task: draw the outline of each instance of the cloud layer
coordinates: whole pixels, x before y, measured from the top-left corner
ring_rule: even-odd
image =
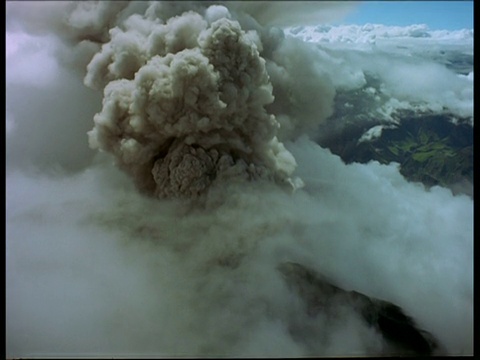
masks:
[[[331,62],[338,64],[342,63],[345,68],[337,86],[347,90],[357,89],[367,84],[367,77],[375,77],[377,84],[373,89],[379,96],[371,107],[376,108],[375,115],[387,118],[395,111],[401,109],[411,109],[416,111],[451,112],[457,117],[468,118],[473,124],[473,28],[454,31],[431,30],[423,24],[404,27],[388,26],[377,24],[367,24],[362,26],[355,25],[333,26],[328,25],[291,27],[285,32],[290,35],[317,44],[319,49],[328,53]],[[382,101],[382,94],[389,101]]]

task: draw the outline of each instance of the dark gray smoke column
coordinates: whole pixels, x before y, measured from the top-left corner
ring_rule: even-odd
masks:
[[[192,10],[170,18],[164,23],[147,11],[145,16],[133,15],[124,22],[123,26],[110,29],[111,38],[93,58],[88,67],[85,83],[92,88],[104,88],[103,108],[94,118],[95,126],[89,133],[90,146],[113,154],[119,166],[133,177],[139,188],[160,197],[195,197],[203,193],[214,182],[225,178],[248,179],[265,178],[294,186],[290,177],[296,166],[294,158],[276,137],[279,124],[274,115],[267,113],[265,106],[273,102],[272,87],[265,65],[265,61],[260,55],[262,44],[256,31],[244,31],[224,6],[214,5],[204,10],[204,16]]]

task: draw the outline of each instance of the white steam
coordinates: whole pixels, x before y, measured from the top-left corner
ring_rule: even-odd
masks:
[[[269,24],[300,25],[302,13],[323,14],[319,19],[342,14],[352,5],[312,2],[297,4],[234,2],[99,2],[14,2],[7,5],[6,268],[6,357],[33,357],[292,356],[358,356],[381,355],[387,351],[382,336],[367,325],[349,308],[339,305],[335,310],[310,317],[301,298],[284,280],[277,266],[289,260],[319,271],[339,286],[398,304],[441,343],[448,354],[473,354],[473,199],[436,186],[427,192],[421,184],[409,183],[399,173],[397,164],[347,164],[307,138],[333,113],[336,90],[364,85],[365,56],[330,51],[287,37]],[[299,185],[298,176],[306,185],[293,193],[282,190],[277,183]],[[202,202],[182,200],[202,195]],[[292,7],[291,16],[282,10],[287,5]],[[407,61],[404,72],[415,67]],[[353,59],[360,59],[363,66],[355,66]],[[397,94],[409,95],[401,86]],[[111,163],[111,154],[122,171]],[[144,196],[138,188],[156,196]],[[392,74],[390,84],[400,79]]]

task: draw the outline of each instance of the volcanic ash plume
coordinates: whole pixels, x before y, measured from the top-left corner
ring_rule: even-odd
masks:
[[[275,136],[280,123],[264,107],[273,102],[272,88],[265,65],[265,61],[260,55],[262,45],[256,31],[243,31],[238,21],[233,21],[226,7],[216,5],[206,9],[204,18],[198,13],[190,11],[169,19],[163,25],[158,18],[153,20],[133,14],[125,23],[124,31],[117,27],[110,30],[111,38],[93,58],[88,67],[85,83],[92,88],[104,88],[103,108],[94,118],[95,126],[89,133],[90,146],[113,154],[119,166],[132,176],[140,189],[160,197],[197,197],[220,179],[251,179],[264,178],[294,186],[291,175],[296,166],[295,159]]]

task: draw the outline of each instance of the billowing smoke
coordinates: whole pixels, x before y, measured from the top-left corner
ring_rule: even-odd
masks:
[[[404,179],[395,164],[348,164],[311,141],[333,121],[341,98],[355,91],[354,106],[370,106],[387,107],[387,100],[374,101],[382,85],[388,89],[383,94],[408,98],[404,79],[396,73],[388,77],[388,55],[381,53],[371,65],[369,55],[319,47],[285,35],[280,26],[315,24],[342,16],[355,5],[335,2],[162,1],[158,2],[99,1],[95,2],[15,2],[7,4],[7,63],[6,161],[7,165],[6,234],[6,333],[8,357],[51,356],[358,356],[421,353],[471,354],[473,350],[473,199],[438,186],[428,189]],[[377,63],[385,82],[376,90],[362,91]],[[462,78],[457,82],[459,99],[467,100],[469,92],[461,89],[471,80]],[[453,82],[457,77],[442,66],[432,67],[432,76],[446,73]],[[425,99],[443,105],[448,97],[432,92]],[[395,60],[406,72],[415,63],[396,56]],[[436,88],[430,82],[420,89]]]
[[[295,24],[299,21],[298,12],[323,13],[331,12],[333,4],[327,3],[320,7],[307,3],[298,4],[291,16],[273,16],[290,4],[275,4],[231,2],[232,13],[224,6],[210,2],[176,3],[81,2],[77,3],[46,4],[39,15],[23,6],[11,6],[11,14],[27,21],[26,30],[38,32],[54,32],[66,44],[68,51],[57,50],[70,67],[83,67],[86,59],[94,53],[87,65],[84,81],[88,87],[103,92],[102,110],[94,116],[94,127],[89,133],[89,146],[113,154],[118,166],[132,176],[139,189],[159,197],[195,197],[205,192],[213,183],[227,179],[269,179],[294,189],[302,186],[301,180],[292,176],[296,166],[295,160],[281,141],[311,130],[331,114],[335,90],[325,73],[307,60],[309,51],[302,42],[284,38],[280,30],[262,26],[257,20],[267,23],[282,23]],[[10,27],[14,29],[20,25],[12,19]],[[72,59],[71,49],[78,58]]]
[[[297,187],[301,184],[299,180],[290,178],[296,165],[292,156],[276,136],[283,120],[283,133],[295,127],[292,123],[299,122],[299,108],[303,110],[304,124],[308,122],[304,104],[313,104],[311,97],[319,98],[321,107],[328,116],[334,93],[332,88],[320,93],[317,83],[322,82],[317,71],[300,59],[280,60],[285,57],[281,35],[261,30],[244,29],[227,8],[221,5],[202,6],[196,3],[197,10],[180,13],[177,4],[172,7],[180,14],[163,20],[157,13],[169,12],[166,6],[151,4],[142,16],[135,13],[110,31],[110,39],[88,64],[85,84],[95,89],[104,89],[103,110],[95,116],[95,127],[89,134],[91,146],[114,154],[119,166],[133,176],[139,188],[161,197],[168,196],[194,197],[205,191],[213,182],[231,177],[249,179],[268,178]],[[309,88],[307,100],[303,99],[292,110],[275,104],[288,104],[298,99],[289,99],[285,93],[293,88],[294,93],[307,93],[304,89]],[[273,74],[276,92],[274,97],[269,73]],[[323,119],[315,110],[314,126]],[[250,27],[259,28],[259,24],[250,18]],[[265,46],[269,62],[261,56]],[[244,5],[236,3],[234,9],[244,9]],[[245,6],[257,10],[258,3]],[[303,51],[289,48],[288,53]]]
[[[115,27],[111,32],[111,40],[103,46],[101,52],[95,55],[87,68],[86,84],[95,88],[104,88],[103,110],[95,116],[95,127],[89,134],[90,146],[113,153],[120,166],[133,176],[139,187],[153,192],[158,196],[195,196],[206,190],[214,180],[229,177],[244,177],[248,179],[268,177],[286,181],[295,169],[295,160],[275,136],[279,124],[273,115],[267,113],[265,106],[273,102],[272,88],[265,66],[265,61],[260,55],[261,43],[256,33],[243,31],[238,22],[227,18],[231,16],[225,7],[215,5],[205,10],[205,19],[196,12],[187,12],[171,18],[164,24],[135,17],[129,18],[123,31]]]

